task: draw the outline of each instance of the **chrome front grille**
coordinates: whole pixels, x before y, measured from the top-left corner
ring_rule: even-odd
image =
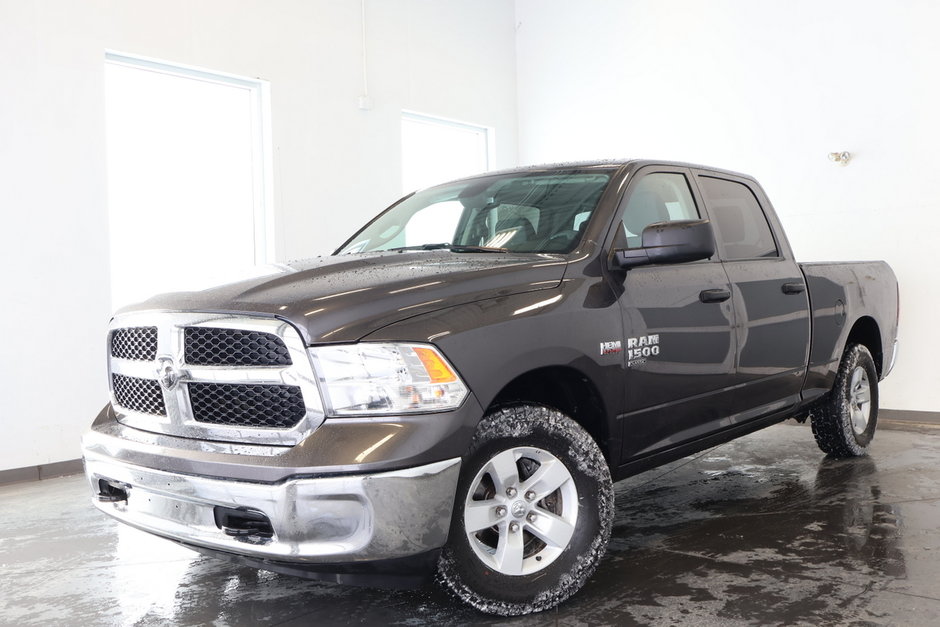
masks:
[[[166,409],[160,384],[156,380],[144,379],[116,374],[111,376],[113,392],[118,405],[137,412],[162,416],[166,416]]]
[[[289,428],[297,424],[306,413],[300,388],[296,386],[211,383],[189,383],[188,388],[195,419],[200,422],[224,425],[276,428]]]
[[[205,327],[188,327],[184,329],[185,355],[186,364],[199,365],[228,365],[251,366],[291,365],[291,357],[283,341],[274,334],[236,329]]]
[[[119,421],[135,428],[185,437],[226,441],[290,445],[298,443],[323,422],[324,417],[319,392],[303,340],[297,330],[287,322],[275,318],[168,312],[140,312],[118,316],[113,320],[109,334],[111,400]]]
[[[157,327],[153,326],[146,327],[135,327],[115,329],[110,335],[110,352],[111,356],[124,359],[152,361],[156,359],[157,349]]]

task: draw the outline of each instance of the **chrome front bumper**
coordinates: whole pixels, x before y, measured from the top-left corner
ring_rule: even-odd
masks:
[[[274,484],[226,480],[167,472],[120,462],[85,451],[85,468],[98,509],[133,527],[186,544],[253,557],[309,564],[333,564],[413,556],[443,546],[447,539],[461,459],[457,458],[408,469],[372,474],[314,478],[294,478]],[[271,537],[248,534],[240,536],[228,535],[219,524],[219,512],[233,509],[259,512],[270,521]]]

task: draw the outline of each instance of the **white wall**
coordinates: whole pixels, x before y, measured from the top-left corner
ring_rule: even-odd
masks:
[[[940,2],[911,1],[896,5],[856,0],[757,2],[750,0],[699,1],[517,0],[516,9],[520,157],[523,163],[615,156],[633,156],[691,161],[748,172],[761,180],[782,219],[799,260],[886,259],[893,267],[901,283],[901,353],[895,373],[882,384],[882,408],[940,411],[935,363],[940,343],[934,319],[940,307],[940,287],[932,254],[940,241],[940,194],[936,191],[940,126],[940,37]],[[827,153],[846,150],[855,156],[846,168],[827,161]]]
[[[513,4],[503,1],[370,0],[366,1],[371,111],[358,110],[361,81],[360,1],[354,0],[220,0],[147,2],[126,0],[0,0],[0,212],[0,265],[3,275],[0,414],[0,470],[78,458],[80,435],[106,400],[104,336],[109,315],[109,272],[105,170],[104,51],[109,49],[271,81],[278,259],[284,260],[331,252],[358,225],[401,194],[400,113],[405,108],[495,128],[497,168],[513,165],[516,158],[515,77]]]

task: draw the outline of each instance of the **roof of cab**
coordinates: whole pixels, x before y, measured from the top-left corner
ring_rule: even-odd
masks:
[[[603,169],[608,170],[624,168],[628,167],[633,170],[652,165],[698,169],[750,179],[752,176],[738,172],[706,165],[675,161],[632,158],[606,159],[536,164],[521,166],[482,173],[465,178],[476,178],[481,176],[500,175],[516,173],[541,172],[548,172],[558,170],[583,169]]]

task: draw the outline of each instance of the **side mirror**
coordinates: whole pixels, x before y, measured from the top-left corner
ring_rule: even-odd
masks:
[[[613,267],[625,269],[638,266],[656,264],[670,264],[694,261],[711,257],[715,253],[714,234],[709,220],[685,220],[653,223],[647,226],[642,232],[642,247],[630,249],[616,249],[611,252],[611,263]]]

